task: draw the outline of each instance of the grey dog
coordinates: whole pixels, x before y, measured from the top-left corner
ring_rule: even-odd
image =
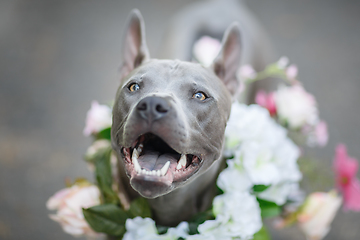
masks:
[[[139,10],[133,10],[130,15],[124,40],[123,53],[123,61],[120,72],[121,78],[121,83],[117,92],[113,110],[112,145],[118,156],[119,183],[131,200],[140,195],[148,199],[157,223],[171,226],[188,219],[197,212],[207,209],[211,204],[215,188],[215,182],[219,171],[223,168],[222,153],[224,142],[224,132],[230,113],[232,101],[235,97],[239,84],[236,75],[242,56],[242,48],[239,24],[233,23],[225,31],[220,52],[209,69],[199,64],[187,61],[150,59],[145,39],[144,22]]]

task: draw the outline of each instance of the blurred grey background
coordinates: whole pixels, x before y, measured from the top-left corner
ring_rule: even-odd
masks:
[[[93,99],[105,102],[113,99],[118,84],[117,71],[120,61],[120,49],[125,20],[131,8],[139,8],[145,19],[148,45],[152,56],[156,56],[167,23],[178,10],[195,0],[158,0],[106,1],[76,0],[57,1],[47,0],[0,0],[0,7],[0,150],[0,239],[74,239],[62,231],[59,225],[48,218],[49,211],[45,207],[46,200],[58,190],[64,187],[64,179],[82,176],[92,178],[81,158],[91,140],[82,135],[85,115]],[[338,142],[345,142],[351,155],[360,158],[360,2],[355,0],[265,0],[249,0],[248,5],[266,29],[279,55],[285,55],[300,68],[299,78],[308,90],[316,96],[319,104],[321,117],[327,121],[330,132],[330,141],[326,148],[305,151],[313,160],[301,164],[307,176],[303,184],[308,191],[329,191],[333,185],[331,166],[335,147]],[[345,213],[340,209],[326,240],[360,240],[360,213]],[[271,230],[273,239],[305,239],[295,227],[281,231]]]

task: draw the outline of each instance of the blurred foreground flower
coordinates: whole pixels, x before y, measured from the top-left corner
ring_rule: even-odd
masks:
[[[91,108],[90,109],[87,113],[86,120],[86,124],[83,133],[85,136],[89,136],[92,134],[96,134],[105,129],[111,127],[112,123],[112,111],[110,107],[106,105],[100,105],[97,101],[93,101],[91,104]]]
[[[348,210],[360,211],[360,181],[356,178],[356,174],[358,169],[358,163],[356,159],[348,156],[346,146],[342,144],[339,144],[336,149],[336,155],[334,161],[334,169],[336,176],[336,184],[340,191],[342,192],[344,201],[344,208]]]
[[[50,210],[57,210],[56,214],[49,215],[52,220],[59,222],[65,232],[74,236],[80,236],[84,235],[90,237],[96,237],[100,235],[100,234],[93,231],[84,218],[82,208],[88,208],[100,204],[100,194],[99,189],[95,186],[88,183],[84,183],[80,184],[74,185],[72,187],[63,189],[54,194],[47,202],[47,208]]]
[[[334,218],[336,213],[340,206],[342,201],[340,195],[339,197],[335,191],[331,191],[328,193],[318,192],[310,194],[306,200],[300,212],[297,217],[298,222],[300,227],[305,234],[308,240],[321,240],[328,233],[330,229],[330,225]]]

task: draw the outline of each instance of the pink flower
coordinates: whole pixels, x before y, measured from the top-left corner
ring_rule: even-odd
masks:
[[[297,217],[298,222],[300,227],[305,234],[308,240],[321,240],[329,232],[330,228],[330,224],[334,218],[342,202],[341,197],[338,196],[335,191],[331,191],[328,193],[318,192],[310,194],[306,200]]]
[[[269,93],[268,95],[265,91],[259,90],[261,91],[258,91],[255,98],[255,102],[259,105],[265,108],[269,111],[270,115],[272,116],[276,115],[276,106],[275,102],[274,93]]]
[[[340,143],[336,148],[336,155],[334,160],[334,164],[333,164],[336,177],[336,184],[340,191],[342,192],[344,200],[344,208],[348,210],[360,211],[360,181],[356,178],[356,174],[358,169],[358,163],[356,159],[348,156],[346,146]]]
[[[97,101],[93,101],[91,104],[91,108],[90,109],[87,113],[86,120],[86,124],[83,133],[85,136],[89,136],[92,134],[96,134],[112,125],[112,112],[111,108],[106,105],[100,105]]]
[[[208,36],[203,36],[194,44],[193,51],[194,57],[202,64],[207,67],[211,65],[213,61],[218,54],[221,48],[221,44],[219,40]]]
[[[52,220],[59,222],[65,232],[74,236],[80,236],[85,235],[91,237],[95,237],[100,235],[92,230],[84,218],[82,211],[82,208],[88,208],[100,204],[100,193],[97,187],[93,185],[85,186],[81,185],[75,185],[71,187],[63,189],[54,194],[46,203],[48,210],[57,210],[56,214],[49,215]]]
[[[238,71],[238,76],[243,79],[255,79],[256,77],[256,72],[251,65],[247,64],[246,65],[242,65]]]

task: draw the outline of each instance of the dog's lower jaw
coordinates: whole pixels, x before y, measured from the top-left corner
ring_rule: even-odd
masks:
[[[188,183],[183,186],[176,189],[165,195],[152,199],[147,199],[153,211],[153,217],[157,224],[165,226],[175,226],[182,221],[187,221],[198,212],[206,210],[211,206],[212,200],[215,194],[215,184],[219,171],[223,167],[223,163],[222,159],[219,159],[204,173],[200,175],[196,178],[196,184]]]
[[[204,173],[196,177],[196,185],[193,181],[175,189],[169,193],[152,199],[147,198],[152,211],[153,217],[157,224],[165,226],[175,226],[182,221],[186,221],[199,212],[208,209],[211,205],[215,192],[215,183],[219,172],[224,166],[224,162],[222,158],[213,163],[211,167]],[[140,194],[134,190],[130,184],[130,179],[126,174],[122,164],[119,162],[118,169],[119,179],[130,200],[140,197]],[[119,161],[123,161],[121,155],[118,156]]]

